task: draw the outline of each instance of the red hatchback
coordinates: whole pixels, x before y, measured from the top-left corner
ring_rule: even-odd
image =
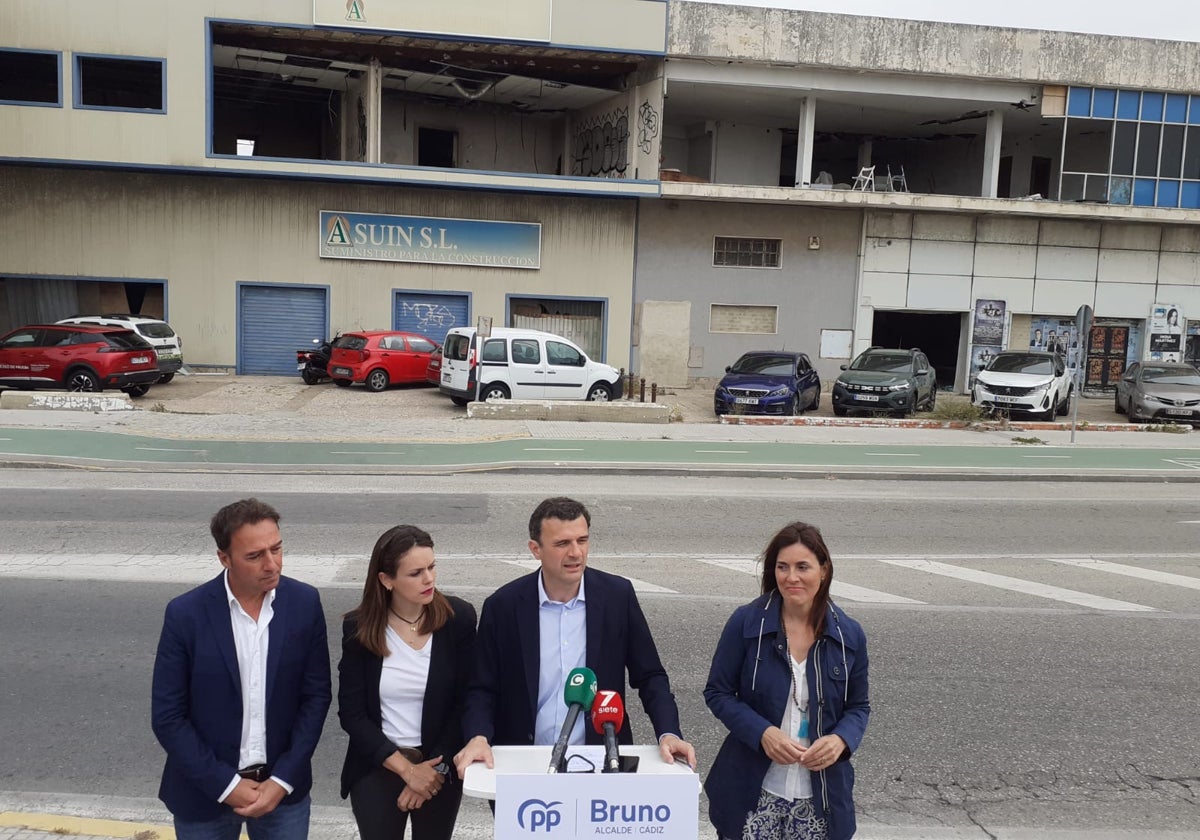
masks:
[[[344,387],[354,383],[364,383],[368,390],[378,392],[393,384],[426,382],[426,373],[431,356],[438,346],[434,341],[420,334],[394,331],[362,331],[343,334],[334,342],[328,368],[330,375],[336,384]]]
[[[24,326],[0,337],[0,387],[26,389],[39,388],[62,389],[73,391],[100,391],[111,388],[122,390],[134,397],[143,396],[160,375],[156,353],[147,341],[130,329],[72,324]]]

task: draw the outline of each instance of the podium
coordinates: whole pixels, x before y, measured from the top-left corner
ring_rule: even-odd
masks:
[[[495,840],[523,840],[547,836],[560,840],[606,836],[653,837],[662,840],[694,840],[698,835],[699,776],[687,765],[663,762],[657,746],[621,746],[621,755],[638,757],[637,772],[600,774],[604,748],[593,746],[569,747],[566,757],[569,772],[595,766],[596,772],[547,773],[551,746],[493,746],[494,770],[479,762],[468,767],[464,780],[465,795],[495,799]]]

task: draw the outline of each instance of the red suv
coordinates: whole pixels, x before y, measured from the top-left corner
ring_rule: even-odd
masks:
[[[338,386],[348,386],[352,383],[364,383],[368,390],[378,392],[396,383],[424,383],[431,355],[438,347],[436,342],[420,334],[395,331],[361,331],[342,334],[333,344],[328,368],[330,375]]]
[[[30,389],[35,388],[65,389],[71,391],[101,391],[109,388],[121,390],[136,398],[144,395],[160,375],[156,353],[148,342],[132,330],[112,327],[58,324],[24,326],[0,337],[0,388]]]

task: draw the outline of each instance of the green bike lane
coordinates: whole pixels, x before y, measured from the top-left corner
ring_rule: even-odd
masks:
[[[524,467],[543,469],[603,468],[627,470],[648,469],[798,473],[837,472],[914,475],[1140,476],[1171,480],[1200,481],[1200,449],[1139,447],[921,444],[748,441],[542,439],[527,437],[477,441],[385,443],[204,440],[152,437],[118,433],[52,429],[0,428],[0,460],[9,465],[37,463],[86,467],[158,470],[218,470],[263,469],[328,471],[445,472]]]

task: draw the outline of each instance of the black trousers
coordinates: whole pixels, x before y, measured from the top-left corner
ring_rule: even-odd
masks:
[[[405,787],[404,781],[396,774],[380,766],[356,783],[350,790],[351,805],[362,840],[402,840],[410,817],[412,822],[412,840],[451,840],[462,795],[462,786],[455,778],[449,778],[438,793],[416,810],[405,812],[397,808],[397,798]]]

